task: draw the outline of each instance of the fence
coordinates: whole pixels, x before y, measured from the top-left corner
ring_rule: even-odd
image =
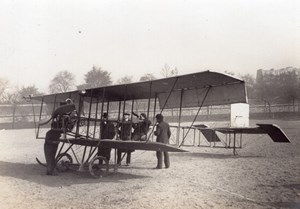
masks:
[[[29,128],[33,128],[38,117],[40,113],[40,104],[27,104],[0,105],[0,129],[10,129]],[[250,119],[287,119],[289,118],[300,119],[300,106],[293,104],[276,104],[268,106],[264,105],[250,105]],[[215,106],[203,107],[200,112],[196,119],[200,121],[230,121],[230,105],[225,106]],[[182,110],[181,119],[182,122],[186,122],[193,121],[198,111],[198,108],[187,108]],[[173,122],[178,121],[179,115],[179,109],[171,109],[169,110],[164,110],[163,114],[168,122]],[[150,120],[152,116],[153,118],[154,113],[150,111]],[[44,117],[47,117],[46,113],[43,113]],[[115,115],[117,115],[117,110],[115,110]],[[141,110],[145,112],[147,110]]]

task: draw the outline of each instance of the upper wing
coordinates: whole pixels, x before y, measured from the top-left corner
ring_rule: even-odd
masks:
[[[149,81],[126,84],[101,87],[90,89],[86,89],[84,93],[80,91],[76,91],[32,97],[32,99],[42,101],[45,103],[50,103],[64,101],[68,98],[71,98],[76,105],[79,103],[80,95],[84,95],[83,101],[90,102],[92,98],[97,98],[101,101],[115,101],[134,100],[154,98],[158,97],[160,108],[164,107],[166,109],[175,108],[179,108],[181,103],[183,108],[192,107],[199,107],[203,100],[203,106],[214,105],[219,105],[235,103],[246,103],[247,101],[246,90],[244,81],[227,74],[210,71],[201,72],[173,77]],[[209,88],[209,94],[206,94]],[[182,103],[180,102],[182,94]]]

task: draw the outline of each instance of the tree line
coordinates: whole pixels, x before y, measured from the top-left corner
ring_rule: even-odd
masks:
[[[270,107],[272,104],[287,103],[291,103],[299,102],[300,94],[300,68],[289,67],[276,70],[272,69],[265,71],[261,69],[257,71],[256,78],[250,74],[240,75],[236,75],[245,81],[247,89],[247,92],[250,103],[255,103],[264,104]],[[76,83],[74,74],[68,71],[59,71],[50,82],[49,87],[49,93],[59,93],[76,90],[99,87],[116,84],[133,83],[133,77],[129,75],[123,77],[119,79],[114,83],[111,77],[111,73],[101,68],[102,67],[93,66],[91,70],[84,74],[84,83],[77,85]],[[20,102],[23,100],[23,96],[45,94],[45,92],[40,92],[35,85],[30,86],[16,87],[14,91],[7,92],[7,88],[9,83],[6,79],[0,77],[0,103],[11,103],[9,104]],[[161,70],[161,78],[166,77],[175,76],[179,74],[178,68],[171,68],[169,65],[165,64]],[[152,73],[147,73],[140,77],[139,81],[147,81],[157,79]],[[235,74],[229,71],[225,71],[225,73],[233,75]]]
[[[77,90],[106,86],[116,84],[124,84],[133,82],[133,76],[127,75],[119,79],[114,83],[111,77],[111,73],[101,68],[94,65],[91,70],[84,74],[84,83],[78,85],[76,82],[74,73],[66,70],[58,72],[51,80],[47,90],[50,92],[40,92],[38,88],[34,85],[18,87],[18,86],[13,90],[8,91],[9,81],[4,78],[0,78],[0,104],[12,104],[22,102],[24,96],[35,95],[42,95],[48,93],[61,93],[70,91]],[[161,77],[169,77],[178,75],[178,71],[176,67],[173,69],[166,63],[161,70]],[[147,73],[140,77],[139,81],[146,81],[158,79],[151,73]]]

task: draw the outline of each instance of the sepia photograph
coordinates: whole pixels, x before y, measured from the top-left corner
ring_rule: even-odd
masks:
[[[1,27],[0,56],[0,208],[7,209],[158,209],[300,209],[300,12],[300,1],[294,0],[227,0],[88,0],[2,0],[0,4],[0,21]]]

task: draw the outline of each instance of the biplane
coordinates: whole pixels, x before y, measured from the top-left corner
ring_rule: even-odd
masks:
[[[97,154],[97,149],[101,147],[105,148],[156,151],[183,152],[179,145],[180,132],[181,128],[182,112],[184,108],[199,108],[193,121],[189,127],[188,131],[193,128],[205,132],[200,127],[194,126],[197,117],[202,107],[216,105],[223,105],[237,103],[247,103],[247,95],[244,81],[233,76],[222,73],[210,71],[201,72],[155,80],[128,84],[116,85],[73,91],[62,93],[30,97],[31,101],[40,104],[40,108],[37,125],[36,138],[45,138],[45,132],[51,128],[49,122],[54,119],[53,114],[59,115],[61,119],[59,127],[63,132],[63,136],[59,140],[60,147],[56,155],[57,167],[60,170],[76,169],[77,170],[88,170],[95,177],[106,175],[110,168],[108,160],[104,157]],[[118,132],[119,129],[122,125],[122,115],[126,112],[134,113],[133,112],[145,113],[148,120],[152,120],[152,129],[148,132],[144,141],[123,141]],[[177,118],[176,146],[154,142],[152,133],[155,128],[155,114],[160,113],[165,114],[164,110],[176,109],[178,113]],[[109,122],[114,124],[116,133],[113,139],[105,139],[101,138],[101,130],[100,126],[102,122]],[[74,110],[78,111],[72,118],[65,112],[71,112]],[[63,103],[68,99],[72,100],[73,104],[69,106]],[[117,169],[116,154],[114,160],[114,168]],[[108,118],[103,118],[103,113],[108,113]],[[133,117],[131,113],[131,121],[134,121]],[[234,129],[227,129],[228,133]]]

